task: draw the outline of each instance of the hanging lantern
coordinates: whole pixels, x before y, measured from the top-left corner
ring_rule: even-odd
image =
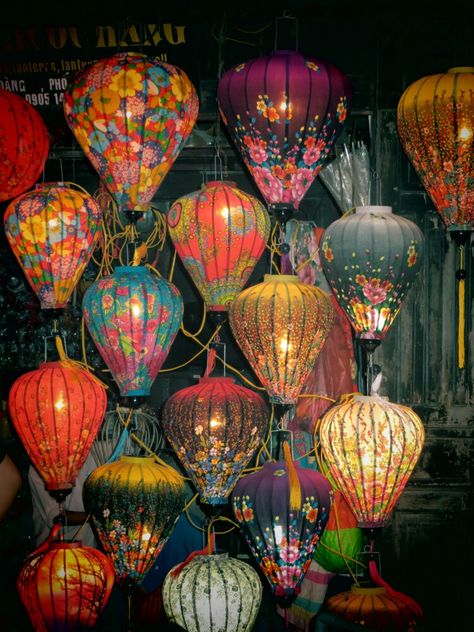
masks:
[[[61,630],[76,631],[93,628],[97,621],[111,594],[114,582],[114,570],[112,564],[104,554],[95,548],[84,546],[79,541],[69,542],[50,542],[46,550],[42,548],[35,552],[26,559],[18,577],[17,586],[23,604],[36,631],[57,632]]]
[[[245,285],[256,264],[263,252],[270,233],[270,219],[264,206],[254,197],[237,188],[234,182],[214,181],[203,185],[201,189],[180,198],[172,205],[168,214],[168,225],[171,238],[178,254],[209,309],[214,311],[225,310]]]
[[[16,197],[26,191],[37,181],[43,170],[49,151],[49,142],[47,130],[42,118],[36,109],[22,97],[6,90],[0,89],[0,160],[1,164],[0,177],[0,202]]]
[[[122,456],[119,460],[99,467],[91,473],[84,485],[84,504],[87,512],[92,514],[95,528],[105,552],[113,561],[118,579],[128,587],[140,584],[164,545],[185,503],[185,490],[182,478],[171,466],[155,462],[155,457],[142,457]]]
[[[424,441],[424,429],[422,421],[410,408],[389,402],[378,396],[368,396],[354,395],[331,407],[322,417],[320,429],[320,438],[323,455],[330,469],[331,474],[357,518],[359,527],[375,528],[384,526],[407,482],[421,453]]]
[[[423,251],[423,233],[412,221],[393,214],[391,207],[379,206],[356,207],[355,213],[341,218],[330,224],[323,235],[321,261],[325,274],[340,305],[346,313],[358,337],[362,339],[382,341],[401,307],[404,297],[414,281],[420,268]]]
[[[221,116],[254,180],[268,204],[285,219],[296,209],[328,157],[350,109],[351,99],[351,89],[348,80],[338,68],[323,60],[306,57],[295,51],[280,50],[235,66],[223,74],[219,81],[217,95]]]
[[[271,402],[281,404],[295,404],[306,380],[324,343],[333,322],[334,313],[329,297],[318,288],[299,282],[297,276],[287,275],[264,275],[264,282],[246,289],[237,296],[229,311],[229,320],[233,334],[244,354],[261,382],[269,394]]]
[[[262,586],[257,573],[251,566],[237,559],[231,558],[226,554],[196,556],[176,574],[179,565],[170,570],[163,583],[163,602],[167,618],[188,632],[250,632],[256,619],[262,596]]]
[[[38,184],[34,190],[24,194],[10,203],[5,212],[4,222],[6,234],[11,247],[33,290],[38,297],[43,309],[64,307],[69,299],[91,257],[101,231],[102,213],[96,201],[89,195],[81,190],[65,186],[61,183]]]
[[[213,505],[227,503],[227,499],[238,478],[256,450],[260,445],[268,425],[268,411],[264,400],[256,393],[242,386],[235,384],[233,378],[219,377],[204,377],[199,380],[199,384],[178,391],[165,402],[163,410],[162,421],[164,432],[186,470],[199,491],[201,500],[205,503]]]
[[[121,266],[116,268],[113,274],[96,280],[86,291],[83,301],[83,315],[90,333],[105,363],[110,370],[119,387],[121,396],[149,396],[151,386],[166,358],[182,321],[183,309],[182,299],[176,287],[164,279],[153,274],[145,266]]]
[[[64,94],[64,111],[68,124],[80,145],[117,203],[119,212],[142,212],[146,211],[155,193],[177,157],[193,127],[198,115],[198,98],[194,87],[184,72],[177,67],[139,53],[123,52],[97,62],[80,73]]]

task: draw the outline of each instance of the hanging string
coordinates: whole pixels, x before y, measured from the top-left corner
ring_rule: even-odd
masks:
[[[458,281],[458,333],[457,337],[458,341],[458,369],[464,369],[465,365],[465,280],[466,274],[464,268],[464,246],[460,244],[459,251],[459,268],[456,274]]]
[[[78,368],[87,372],[92,380],[99,384],[106,389],[109,387],[104,383],[96,376],[91,372],[88,366],[82,362],[68,358],[65,352],[63,344],[61,337],[58,334],[55,338],[56,346],[60,360],[61,364],[66,367],[74,368]]]

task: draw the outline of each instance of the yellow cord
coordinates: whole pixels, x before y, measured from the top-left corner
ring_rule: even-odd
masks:
[[[458,360],[458,369],[464,369],[465,365],[465,279],[463,278],[458,280]],[[462,245],[459,249],[460,255],[460,269],[464,269],[464,248]]]

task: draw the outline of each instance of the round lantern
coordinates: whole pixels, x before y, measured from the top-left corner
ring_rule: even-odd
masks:
[[[169,466],[156,463],[154,457],[144,457],[122,456],[119,460],[99,467],[91,473],[84,485],[84,504],[87,512],[92,514],[95,528],[105,552],[113,561],[118,579],[128,587],[140,584],[164,545],[185,503],[185,490],[183,481],[178,472]]]
[[[192,130],[198,114],[198,98],[194,87],[184,72],[175,66],[161,62],[156,58],[133,52],[122,52],[97,62],[80,73],[69,86],[64,96],[64,110],[67,121],[75,137],[117,203],[120,212],[141,212],[146,211],[156,191],[171,167]]]
[[[321,289],[299,282],[297,277],[292,275],[264,275],[264,282],[250,287],[239,294],[229,309],[229,320],[233,334],[248,361],[270,396],[270,401],[279,404],[295,404],[306,380],[326,339],[333,322],[334,312],[329,298]]]
[[[167,575],[163,584],[163,603],[167,617],[188,632],[250,632],[256,619],[262,596],[262,586],[257,573],[251,566],[237,559],[231,558],[225,553],[215,555],[199,555],[193,559],[176,574],[178,567],[174,567]]]
[[[47,548],[36,551],[26,559],[17,580],[17,588],[35,630],[39,631],[58,632],[62,630],[77,631],[93,628],[96,624],[98,617],[109,599],[114,583],[114,568],[109,559],[101,552],[95,548],[84,546],[78,541],[73,542],[51,542]]]
[[[223,74],[219,81],[217,95],[221,116],[253,178],[267,203],[282,211],[284,217],[286,209],[296,209],[329,155],[331,149],[341,130],[350,108],[351,90],[348,80],[342,72],[329,62],[304,56],[298,52],[282,50],[235,66]]]
[[[0,172],[0,202],[16,197],[30,188],[39,179],[49,152],[49,142],[47,130],[42,118],[36,109],[22,97],[0,88],[0,161],[2,166]]]
[[[232,378],[218,377],[206,377],[199,380],[199,384],[181,390],[175,393],[164,404],[162,419],[163,429],[174,450],[199,491],[202,502],[213,505],[227,503],[227,499],[239,476],[261,442],[266,431],[268,423],[268,409],[262,397],[256,393],[235,383]]]
[[[87,371],[69,361],[64,361],[42,363],[39,368],[19,377],[14,383],[9,394],[9,411],[16,430],[32,462],[46,483],[46,488],[57,495],[68,491],[73,487],[79,471],[83,466],[106,411],[107,397],[104,386]]]
[[[124,396],[149,396],[151,386],[167,356],[182,321],[183,309],[182,298],[174,285],[152,273],[145,266],[121,266],[116,268],[113,274],[96,280],[86,291],[83,301],[83,315],[89,331],[105,363],[110,370],[120,389],[120,394]]]
[[[320,429],[320,438],[323,455],[330,469],[331,474],[357,518],[359,527],[375,528],[384,526],[407,482],[421,453],[424,441],[424,429],[422,421],[410,408],[389,402],[378,396],[368,396],[354,395],[331,407],[322,417]]]
[[[4,218],[5,231],[10,245],[32,288],[40,300],[41,308],[61,308],[66,305],[84,270],[91,257],[100,234],[102,213],[97,203],[91,196],[84,192],[59,183],[38,184],[34,190],[24,194],[10,203],[6,210]]]
[[[379,206],[357,207],[355,213],[341,218],[330,224],[323,235],[321,262],[326,276],[339,304],[343,308],[359,338],[382,341],[400,309],[406,294],[413,283],[420,268],[423,251],[423,233],[412,221],[393,214],[391,207]]]
[[[241,291],[264,250],[270,231],[270,219],[264,206],[255,198],[237,188],[234,182],[214,181],[203,185],[200,191],[196,191],[180,198],[172,205],[168,214],[168,225],[170,235],[176,250],[207,306],[211,310],[226,310],[237,294]]]

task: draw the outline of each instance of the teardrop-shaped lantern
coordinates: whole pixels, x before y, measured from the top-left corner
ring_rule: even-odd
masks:
[[[235,182],[213,181],[203,185],[201,189],[180,198],[172,205],[168,214],[168,225],[171,238],[179,256],[199,291],[209,310],[225,310],[245,285],[264,249],[270,233],[270,219],[264,206],[254,197],[237,188]]]
[[[156,191],[177,157],[192,129],[197,118],[199,105],[196,90],[185,73],[180,68],[160,61],[156,58],[133,52],[122,52],[97,62],[80,73],[69,86],[64,95],[64,111],[68,124],[80,145],[117,203],[120,212],[129,211],[146,211]]]
[[[178,391],[165,402],[163,409],[162,422],[165,433],[177,455],[199,491],[201,501],[212,505],[227,503],[227,499],[239,476],[261,442],[266,431],[268,423],[268,409],[262,397],[249,389],[236,384],[232,378],[218,377],[205,377],[200,379],[198,384]]]
[[[163,603],[168,619],[188,632],[250,632],[256,618],[262,597],[262,586],[257,573],[251,566],[237,559],[231,558],[226,553],[214,555],[198,555],[181,569],[177,566],[170,570],[163,583]]]
[[[421,266],[424,238],[421,230],[410,220],[393,214],[391,207],[379,206],[356,207],[355,213],[343,217],[330,224],[323,235],[321,261],[325,274],[340,305],[345,311],[358,337],[362,339],[383,340],[399,311],[406,294],[413,283]]]
[[[378,396],[354,395],[331,407],[322,417],[320,429],[320,438],[323,455],[330,469],[331,474],[357,518],[359,527],[375,528],[384,526],[407,482],[420,456],[424,441],[424,429],[422,421],[411,408],[389,402]]]
[[[49,150],[48,132],[41,116],[35,108],[22,97],[6,90],[0,89],[0,202],[16,197],[30,188],[38,179],[43,169]]]
[[[105,363],[110,370],[119,387],[121,396],[149,396],[151,386],[167,356],[182,321],[183,303],[181,296],[174,285],[152,273],[145,266],[121,266],[116,268],[113,274],[96,280],[86,291],[83,301],[83,314],[90,333]]]
[[[69,490],[73,487],[78,473],[86,459],[97,432],[104,418],[107,404],[107,396],[104,386],[86,370],[66,360],[41,364],[38,369],[20,376],[14,383],[9,394],[9,411],[16,430],[32,462],[46,483],[46,488],[51,491]]]
[[[64,630],[74,632],[94,628],[98,618],[109,598],[114,584],[114,569],[110,560],[100,551],[91,547],[83,546],[80,541],[70,542],[50,542],[46,549],[41,548],[26,559],[17,579],[17,589],[35,630],[39,631],[58,632]]]
[[[221,115],[234,141],[254,180],[268,204],[296,209],[326,160],[347,116],[351,102],[351,88],[345,75],[332,64],[323,60],[306,57],[295,51],[280,50],[235,66],[223,74],[218,85],[218,102]]]
[[[229,311],[229,321],[235,338],[254,371],[269,394],[271,402],[282,404],[292,404],[296,403],[305,381],[312,368],[333,323],[334,313],[329,297],[320,289],[300,282],[295,275],[265,275],[263,282],[246,289],[237,296]]]
[[[4,218],[5,231],[10,245],[32,288],[40,300],[41,308],[61,308],[65,306],[91,257],[100,234],[102,213],[96,201],[86,192],[58,183],[38,184],[34,190],[24,194],[10,203],[6,210]]]
[[[128,587],[140,584],[164,545],[185,503],[185,490],[182,477],[170,466],[156,463],[154,457],[142,457],[122,456],[118,461],[100,466],[90,474],[84,485],[84,504],[87,512],[92,514],[95,528],[105,552],[113,561],[118,579]]]

